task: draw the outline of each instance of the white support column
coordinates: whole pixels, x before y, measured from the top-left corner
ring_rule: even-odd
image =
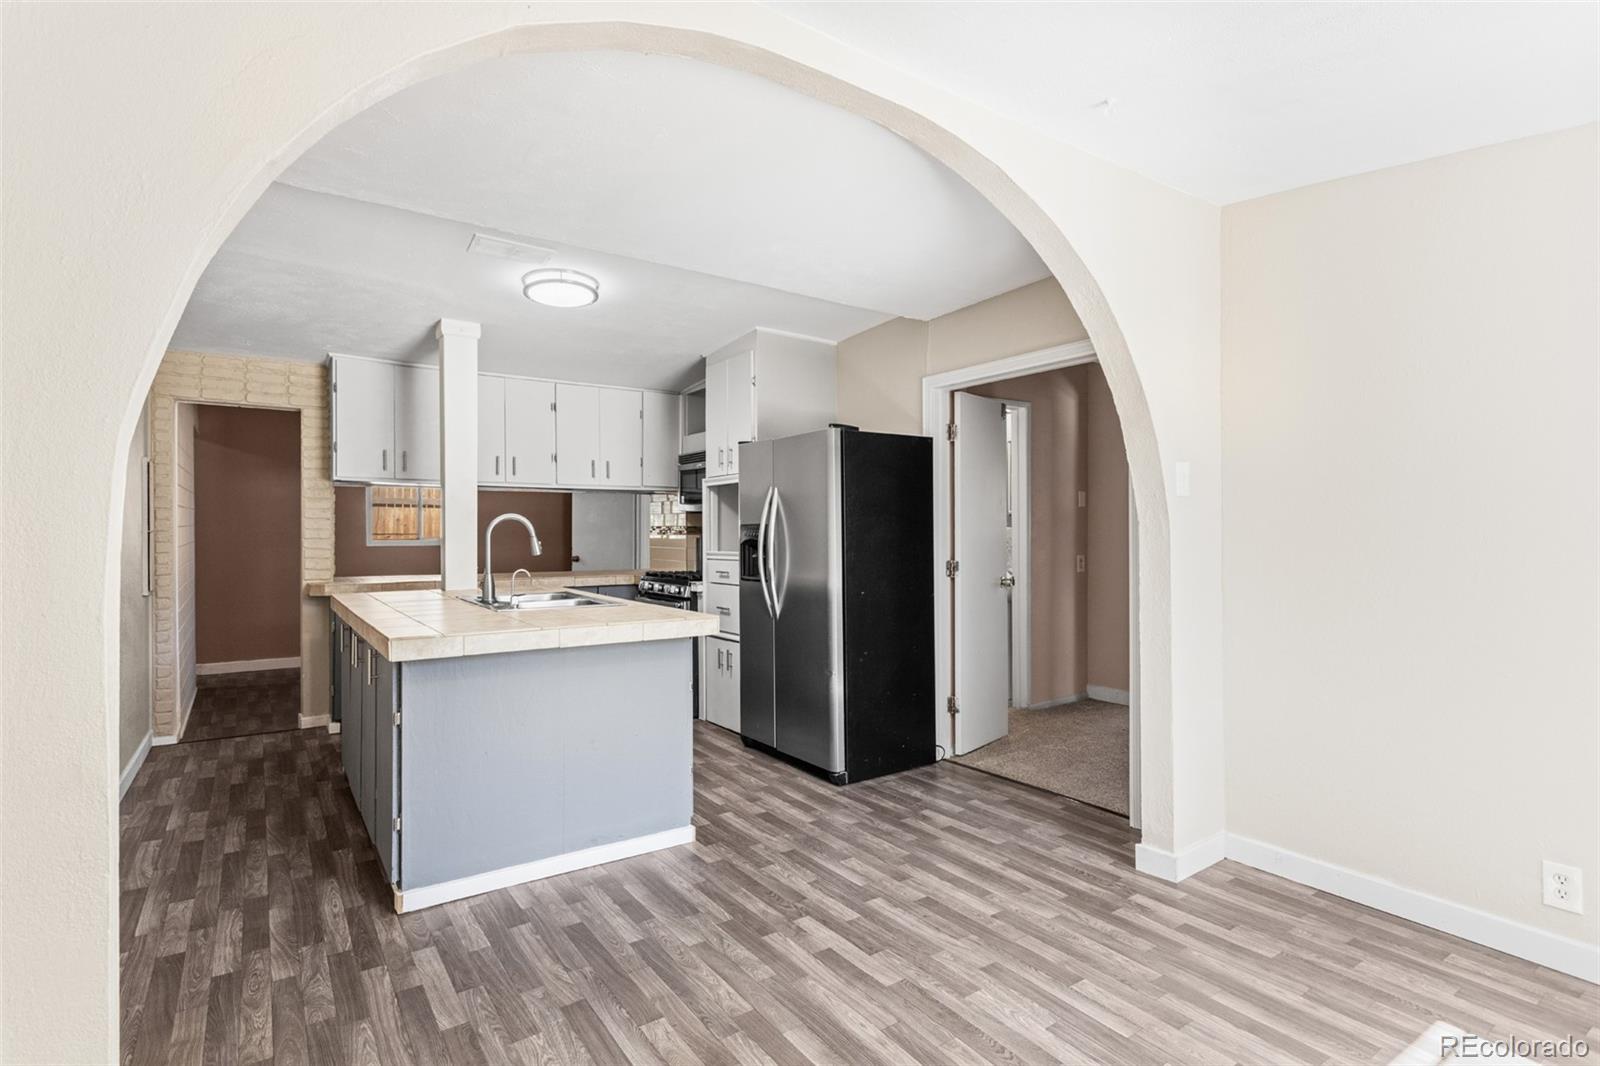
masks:
[[[477,390],[479,323],[441,318],[436,327],[439,348],[441,480],[443,503],[440,557],[443,586],[446,590],[471,589],[477,582]]]

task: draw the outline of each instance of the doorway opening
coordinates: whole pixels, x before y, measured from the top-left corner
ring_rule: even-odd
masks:
[[[1088,803],[1137,821],[1137,709],[1134,697],[1132,515],[1125,448],[1115,406],[1092,350],[1082,343],[925,380],[929,412],[943,409],[948,447],[938,480],[944,488],[937,525],[947,534],[946,550],[936,555],[950,590],[941,608],[949,621],[947,693],[943,710],[949,755],[958,763]]]
[[[180,743],[294,730],[300,727],[301,432],[299,411],[179,402],[173,441],[173,509],[180,684],[188,711],[181,724]]]

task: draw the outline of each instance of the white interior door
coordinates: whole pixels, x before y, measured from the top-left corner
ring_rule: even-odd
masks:
[[[1002,581],[1007,572],[1006,518],[1008,469],[1004,402],[959,392],[954,394],[956,432],[953,495],[954,520],[952,557],[959,563],[955,576],[953,622],[955,686],[960,711],[955,716],[954,754],[964,754],[1007,735],[1010,662],[1008,639],[1009,595]]]

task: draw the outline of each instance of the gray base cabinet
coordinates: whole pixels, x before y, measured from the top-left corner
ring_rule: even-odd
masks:
[[[369,837],[373,840],[387,878],[392,883],[398,881],[399,790],[397,777],[399,765],[399,667],[383,658],[341,621],[335,643],[335,701],[341,713],[341,757],[343,769]]]

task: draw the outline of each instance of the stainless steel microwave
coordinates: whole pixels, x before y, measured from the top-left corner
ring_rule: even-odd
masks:
[[[706,467],[706,452],[698,452],[679,455],[679,506],[682,511],[699,511],[702,506],[703,483]]]

